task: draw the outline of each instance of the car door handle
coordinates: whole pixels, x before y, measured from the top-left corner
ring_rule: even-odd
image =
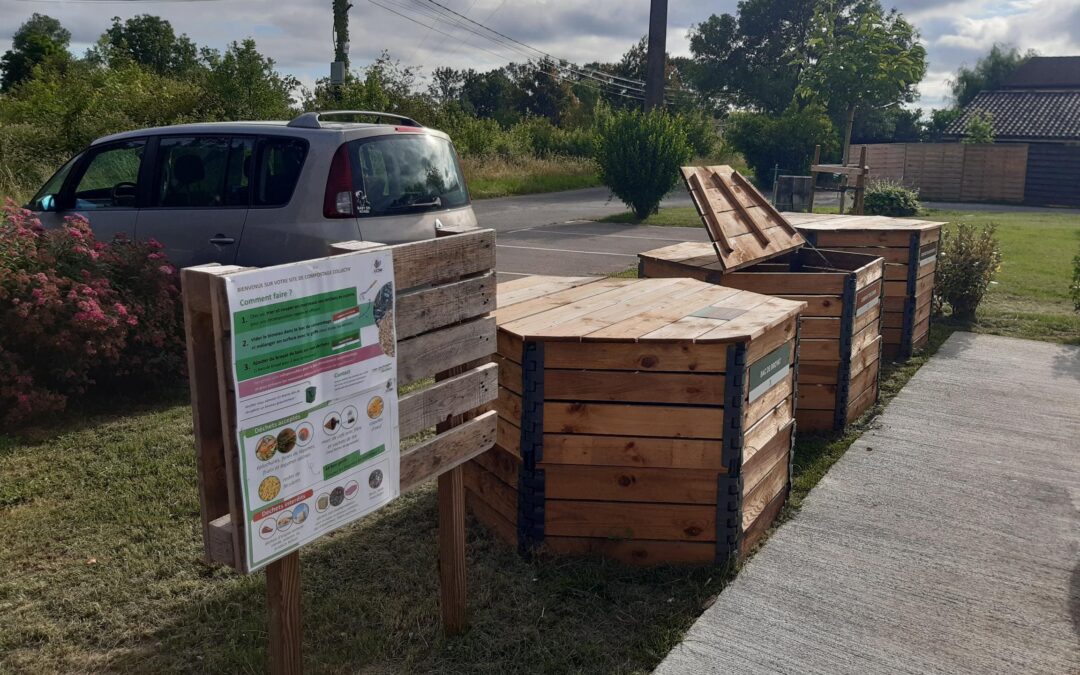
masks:
[[[231,237],[227,237],[223,235],[217,235],[209,239],[209,243],[217,245],[230,245],[235,243],[235,239]]]

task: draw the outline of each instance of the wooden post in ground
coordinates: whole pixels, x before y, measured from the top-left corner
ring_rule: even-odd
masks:
[[[821,147],[819,143],[815,148],[810,172],[811,182],[809,200],[807,212],[813,214],[816,186],[816,179],[817,173],[814,169],[820,162],[820,153]]]
[[[294,552],[268,565],[266,569],[266,589],[269,613],[270,671],[273,675],[299,675],[303,672],[302,661],[302,631],[301,608],[300,566],[299,551]]]
[[[466,575],[464,470],[459,466],[438,477],[438,512],[440,607],[444,630],[447,635],[457,635],[464,631],[466,624]]]
[[[856,190],[855,201],[853,210],[855,215],[863,215],[864,211],[864,201],[865,191],[868,175],[868,168],[866,164],[867,146],[863,145],[860,150],[859,167],[859,173],[856,180]]]

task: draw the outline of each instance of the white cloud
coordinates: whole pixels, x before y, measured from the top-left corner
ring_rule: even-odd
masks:
[[[54,15],[73,33],[73,41],[80,52],[96,40],[115,14],[124,18],[141,13],[159,14],[198,43],[221,49],[230,41],[254,36],[261,51],[277,61],[278,67],[308,83],[327,73],[332,55],[330,0],[231,0],[154,3],[111,1],[70,3],[0,0],[0,47],[33,11]],[[929,72],[921,87],[923,108],[941,104],[947,91],[945,82],[962,63],[972,63],[996,41],[1010,42],[1023,49],[1033,48],[1047,55],[1080,54],[1080,3],[1073,0],[886,0],[886,6],[894,5],[921,30],[928,49]],[[648,3],[614,0],[436,0],[458,12],[547,53],[578,62],[616,60],[648,30]],[[438,66],[486,69],[527,58],[528,49],[472,35],[465,21],[435,16],[438,10],[424,0],[373,0],[432,27],[428,29],[365,0],[355,0],[351,16],[351,57],[355,68],[369,64],[384,48],[401,61],[424,66],[426,73]],[[672,3],[669,10],[668,51],[675,55],[688,55],[687,28],[712,14],[735,11],[736,0],[711,0],[706,2]]]

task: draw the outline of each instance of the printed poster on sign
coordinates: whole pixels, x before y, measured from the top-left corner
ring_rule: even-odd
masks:
[[[232,329],[232,359],[241,487],[246,516],[245,530],[246,570],[252,572],[310,542],[381,507],[399,495],[399,437],[397,401],[393,256],[389,251],[373,251],[243,272],[225,277]]]

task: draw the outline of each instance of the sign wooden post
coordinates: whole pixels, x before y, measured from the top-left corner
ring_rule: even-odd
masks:
[[[401,453],[400,486],[403,493],[438,477],[439,488],[439,569],[443,625],[447,635],[463,631],[465,624],[465,531],[463,482],[460,466],[495,445],[496,413],[487,405],[498,396],[497,366],[490,362],[496,343],[495,320],[487,314],[495,308],[495,238],[492,230],[473,230],[436,239],[388,247],[370,242],[346,242],[333,247],[335,255],[375,249],[389,249],[394,262],[397,375],[398,385],[422,384],[398,400],[398,424],[402,440],[434,427],[436,435]],[[244,528],[247,521],[242,502],[237,448],[230,319],[224,277],[246,270],[236,266],[209,265],[183,269],[182,280],[198,484],[204,539],[204,561],[246,570]],[[302,632],[299,552],[295,551],[266,567],[271,673],[302,673]]]

